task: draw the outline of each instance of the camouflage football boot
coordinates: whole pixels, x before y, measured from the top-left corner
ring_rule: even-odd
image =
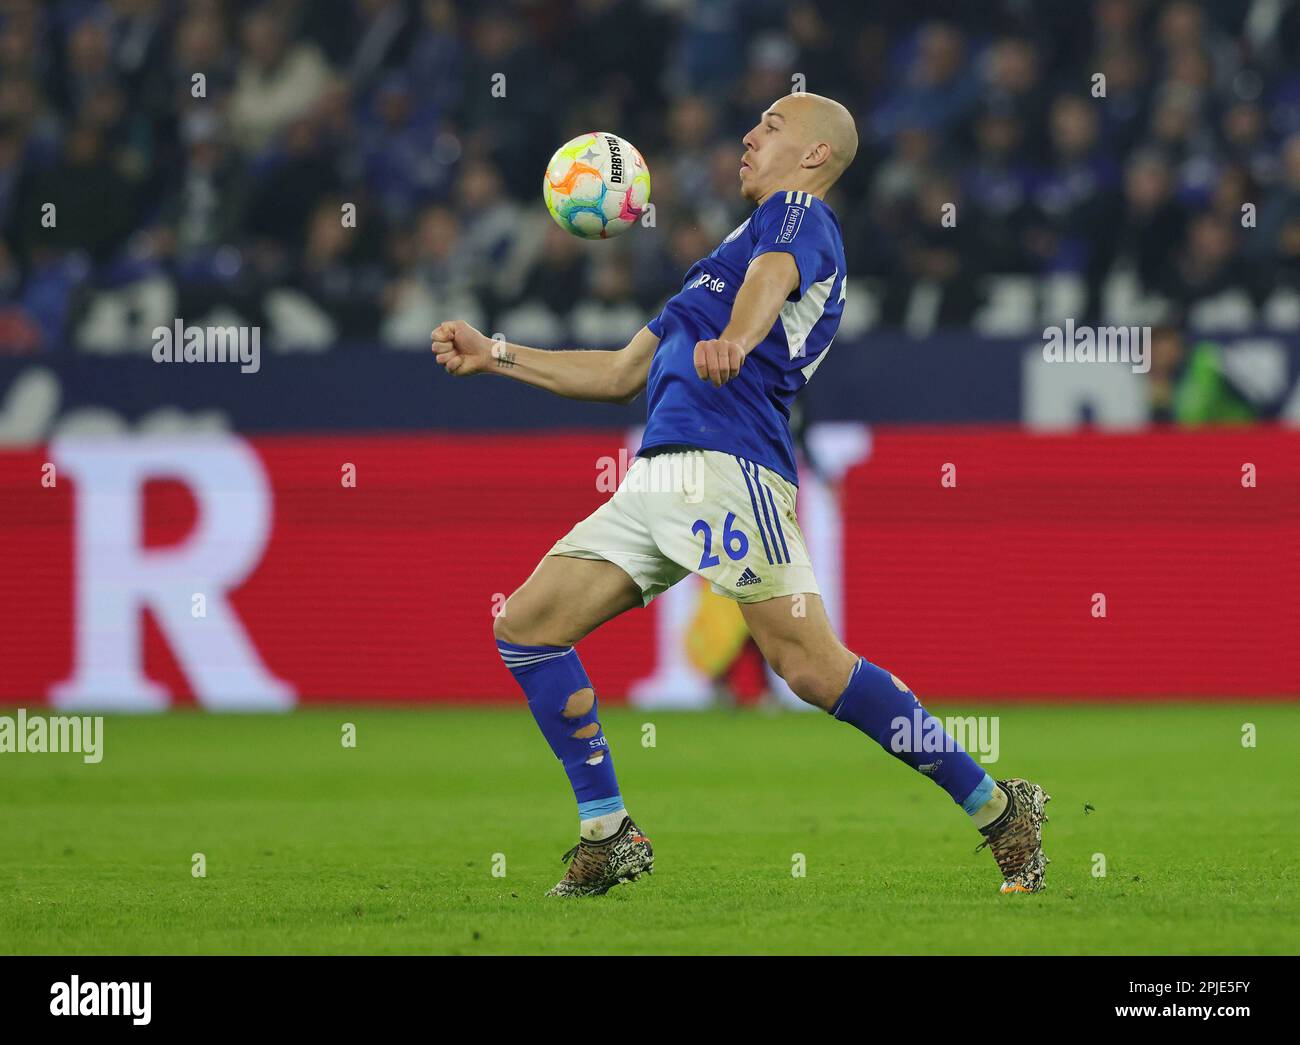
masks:
[[[1049,862],[1042,850],[1042,826],[1048,819],[1043,810],[1050,797],[1041,786],[1019,778],[1014,778],[997,782],[1008,795],[1008,807],[997,821],[980,830],[986,839],[976,850],[990,847],[1004,878],[1000,893],[1032,893],[1044,888],[1045,867]]]
[[[610,838],[595,842],[583,839],[561,858],[570,864],[564,878],[548,892],[548,896],[583,896],[600,895],[621,882],[634,880],[643,872],[649,874],[653,872],[653,850],[650,842],[630,818],[625,817],[618,831]]]

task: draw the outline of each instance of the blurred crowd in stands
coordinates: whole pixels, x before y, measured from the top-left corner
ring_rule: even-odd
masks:
[[[261,324],[275,344],[306,349],[373,341],[424,348],[436,322],[457,316],[521,341],[615,344],[636,330],[750,208],[737,194],[740,140],[766,106],[798,85],[842,100],[860,121],[860,157],[830,198],[845,232],[851,284],[844,330],[894,326],[918,333],[946,325],[1017,334],[1062,321],[1185,323],[1201,329],[1300,329],[1300,4],[1291,0],[906,0],[262,0],[0,0],[0,353],[145,350],[153,325],[184,321]],[[655,225],[602,244],[572,239],[549,220],[541,201],[542,170],[558,144],[587,129],[613,130],[637,144],[651,167]]]

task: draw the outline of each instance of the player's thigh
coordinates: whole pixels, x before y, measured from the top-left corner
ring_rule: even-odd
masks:
[[[573,645],[603,623],[628,609],[642,606],[640,588],[623,569],[609,561],[550,554],[543,559],[525,583],[511,595],[494,623],[494,633],[498,639],[522,645]]]
[[[782,596],[759,602],[741,602],[740,607],[750,632],[767,661],[800,698],[829,710],[844,690],[857,658],[848,650],[834,633],[820,596],[810,593]]]

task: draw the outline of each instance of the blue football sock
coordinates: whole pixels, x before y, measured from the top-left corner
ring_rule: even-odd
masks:
[[[530,710],[552,750],[563,765],[575,793],[581,820],[617,812],[623,806],[608,744],[597,719],[597,704],[594,700],[589,712],[579,717],[565,718],[563,711],[570,696],[577,691],[593,688],[574,647],[518,645],[498,640],[497,644],[502,659],[525,693]],[[573,734],[594,723],[598,724],[597,732],[591,737],[575,738]]]
[[[890,753],[935,781],[969,814],[973,815],[993,795],[994,781],[943,729],[941,722],[929,715],[910,690],[889,672],[859,657],[846,688],[830,712],[835,718],[851,724],[874,740]]]

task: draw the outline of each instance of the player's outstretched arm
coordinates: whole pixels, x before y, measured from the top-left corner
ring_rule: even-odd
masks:
[[[799,272],[793,256],[780,250],[759,255],[751,262],[733,305],[730,320],[718,338],[698,342],[695,349],[694,364],[698,376],[718,388],[737,376],[747,354],[767,337],[789,295],[799,284]]]
[[[454,376],[468,376],[480,373],[496,373],[571,398],[592,401],[631,402],[645,386],[650,363],[660,339],[644,326],[623,349],[615,350],[544,350],[491,339],[463,321],[447,321],[432,331],[431,345],[436,361]]]

